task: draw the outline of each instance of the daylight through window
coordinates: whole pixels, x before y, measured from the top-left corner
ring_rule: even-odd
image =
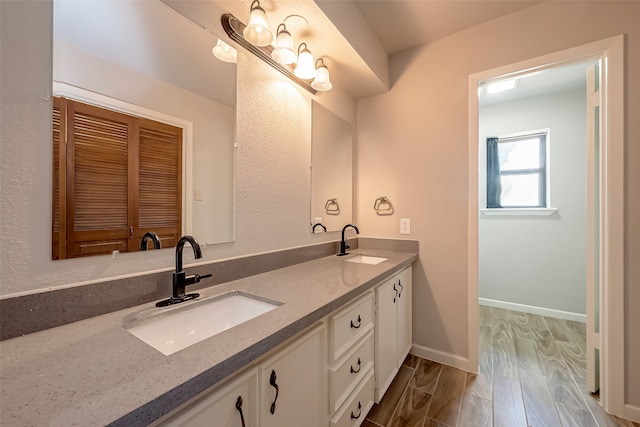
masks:
[[[547,132],[521,135],[515,137],[491,138],[487,139],[487,208],[547,208]]]

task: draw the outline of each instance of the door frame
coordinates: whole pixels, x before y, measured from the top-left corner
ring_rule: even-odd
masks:
[[[602,58],[601,115],[601,131],[600,152],[602,168],[600,178],[600,199],[601,219],[600,242],[601,323],[600,328],[600,365],[601,385],[600,396],[603,407],[612,414],[624,417],[625,407],[624,288],[624,77],[624,35],[614,37],[469,75],[469,185],[468,234],[469,238],[468,257],[468,331],[469,364],[477,370],[478,362],[478,337],[479,333],[478,306],[478,237],[479,220],[478,185],[479,155],[478,84],[482,81],[499,77],[512,76],[564,65]]]

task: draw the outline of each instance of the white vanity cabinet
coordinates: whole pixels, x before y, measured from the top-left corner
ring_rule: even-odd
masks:
[[[272,427],[359,427],[374,403],[381,400],[412,345],[412,285],[412,270],[409,266],[312,326],[286,344],[272,352],[220,386],[203,393],[152,425],[165,426]]]
[[[254,368],[213,391],[205,392],[183,409],[179,409],[174,414],[155,425],[165,427],[180,427],[184,426],[195,427],[209,427],[214,425],[224,427],[250,427],[257,426],[258,371]]]
[[[412,296],[412,271],[410,266],[386,280],[375,288],[376,304],[375,331],[375,373],[376,379],[375,402],[379,403],[398,371],[411,348],[412,342],[412,322],[411,318]]]
[[[326,348],[325,340],[326,329],[323,323],[310,331],[270,357],[260,364],[259,423],[261,427],[318,427],[327,425]]]

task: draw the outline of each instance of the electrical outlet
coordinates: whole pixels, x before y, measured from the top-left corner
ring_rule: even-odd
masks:
[[[411,234],[410,228],[410,221],[412,220],[404,218],[406,219],[400,219],[400,234],[404,234],[407,235]]]

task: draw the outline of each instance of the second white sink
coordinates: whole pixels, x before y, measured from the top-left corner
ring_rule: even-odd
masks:
[[[271,301],[238,291],[236,291],[203,301],[176,308],[170,311],[158,315],[139,324],[125,325],[126,329],[135,336],[164,354],[169,355],[261,315],[278,307],[282,303]]]
[[[348,262],[368,264],[372,265],[376,265],[382,262],[387,260],[388,258],[379,257],[362,255],[358,255],[350,258],[344,260]]]

